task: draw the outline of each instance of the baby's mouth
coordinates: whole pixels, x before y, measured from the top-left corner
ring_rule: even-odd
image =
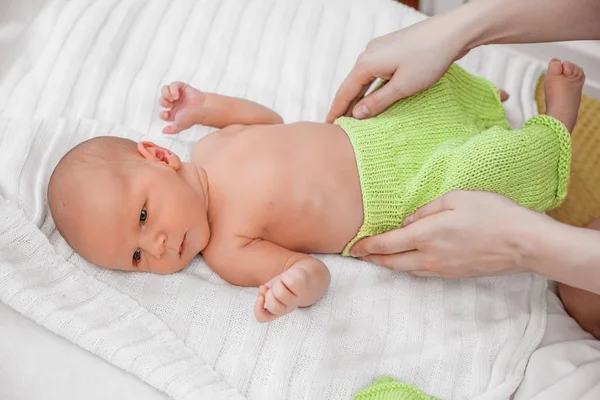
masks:
[[[179,249],[179,255],[180,259],[185,250],[187,246],[187,242],[186,239],[187,233],[185,234]]]

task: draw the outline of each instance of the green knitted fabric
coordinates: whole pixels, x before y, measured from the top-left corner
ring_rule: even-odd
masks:
[[[549,116],[539,115],[531,119],[520,129],[511,129],[496,87],[484,78],[473,76],[455,63],[441,80],[429,89],[396,103],[378,116],[363,121],[341,116],[336,122],[348,135],[354,148],[361,183],[364,208],[364,222],[357,235],[341,253],[347,257],[352,246],[360,239],[398,228],[406,218],[420,207],[452,190],[479,190],[502,194],[522,205],[537,211],[546,211],[559,205],[565,198],[569,181],[571,149],[570,135],[561,122]]]
[[[435,397],[430,396],[413,386],[400,382],[390,377],[384,377],[377,380],[370,386],[359,392],[354,398],[354,400],[440,400]]]

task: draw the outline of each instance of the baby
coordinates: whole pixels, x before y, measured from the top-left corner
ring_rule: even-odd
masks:
[[[576,121],[583,81],[583,71],[574,64],[551,60],[545,82],[547,114],[534,117],[520,130],[512,130],[506,120],[498,89],[485,79],[471,75],[455,64],[434,87],[395,104],[382,114],[362,122],[345,116],[330,124],[307,122],[284,124],[278,113],[246,100],[202,92],[178,81],[162,88],[161,118],[171,122],[162,132],[173,135],[197,123],[221,129],[197,141],[190,162],[182,162],[176,154],[151,142],[136,143],[122,138],[100,137],[83,142],[65,155],[54,170],[48,188],[49,205],[57,227],[71,247],[89,262],[112,269],[170,274],[183,269],[199,252],[218,275],[233,285],[259,287],[255,310],[257,321],[266,322],[316,302],[326,293],[331,277],[324,263],[308,254],[327,253],[352,254],[352,245],[362,238],[399,227],[410,213],[446,192],[457,189],[493,191],[507,196],[527,207],[541,211],[557,206],[566,194],[569,171],[571,131]]]

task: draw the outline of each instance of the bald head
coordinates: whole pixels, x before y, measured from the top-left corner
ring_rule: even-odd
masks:
[[[94,211],[98,203],[114,202],[115,193],[122,193],[125,183],[125,178],[134,166],[144,159],[137,153],[137,143],[131,140],[117,137],[103,136],[85,141],[76,146],[63,156],[54,170],[49,182],[48,191],[48,200],[51,213],[58,230],[68,243],[78,252],[77,239],[82,224],[86,223],[86,214]]]

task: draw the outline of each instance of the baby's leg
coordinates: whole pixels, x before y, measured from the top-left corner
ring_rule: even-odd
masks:
[[[561,60],[553,59],[549,63],[544,82],[546,109],[546,114],[555,118],[564,123],[567,129],[571,133],[576,123],[581,99],[583,85],[585,80],[585,75],[583,70],[578,66],[567,61],[561,63]]]
[[[600,295],[559,283],[558,288],[559,295],[566,310],[572,318],[574,318],[583,329],[594,336],[595,338],[600,339]],[[593,229],[600,230],[600,218],[588,225],[588,229]]]

